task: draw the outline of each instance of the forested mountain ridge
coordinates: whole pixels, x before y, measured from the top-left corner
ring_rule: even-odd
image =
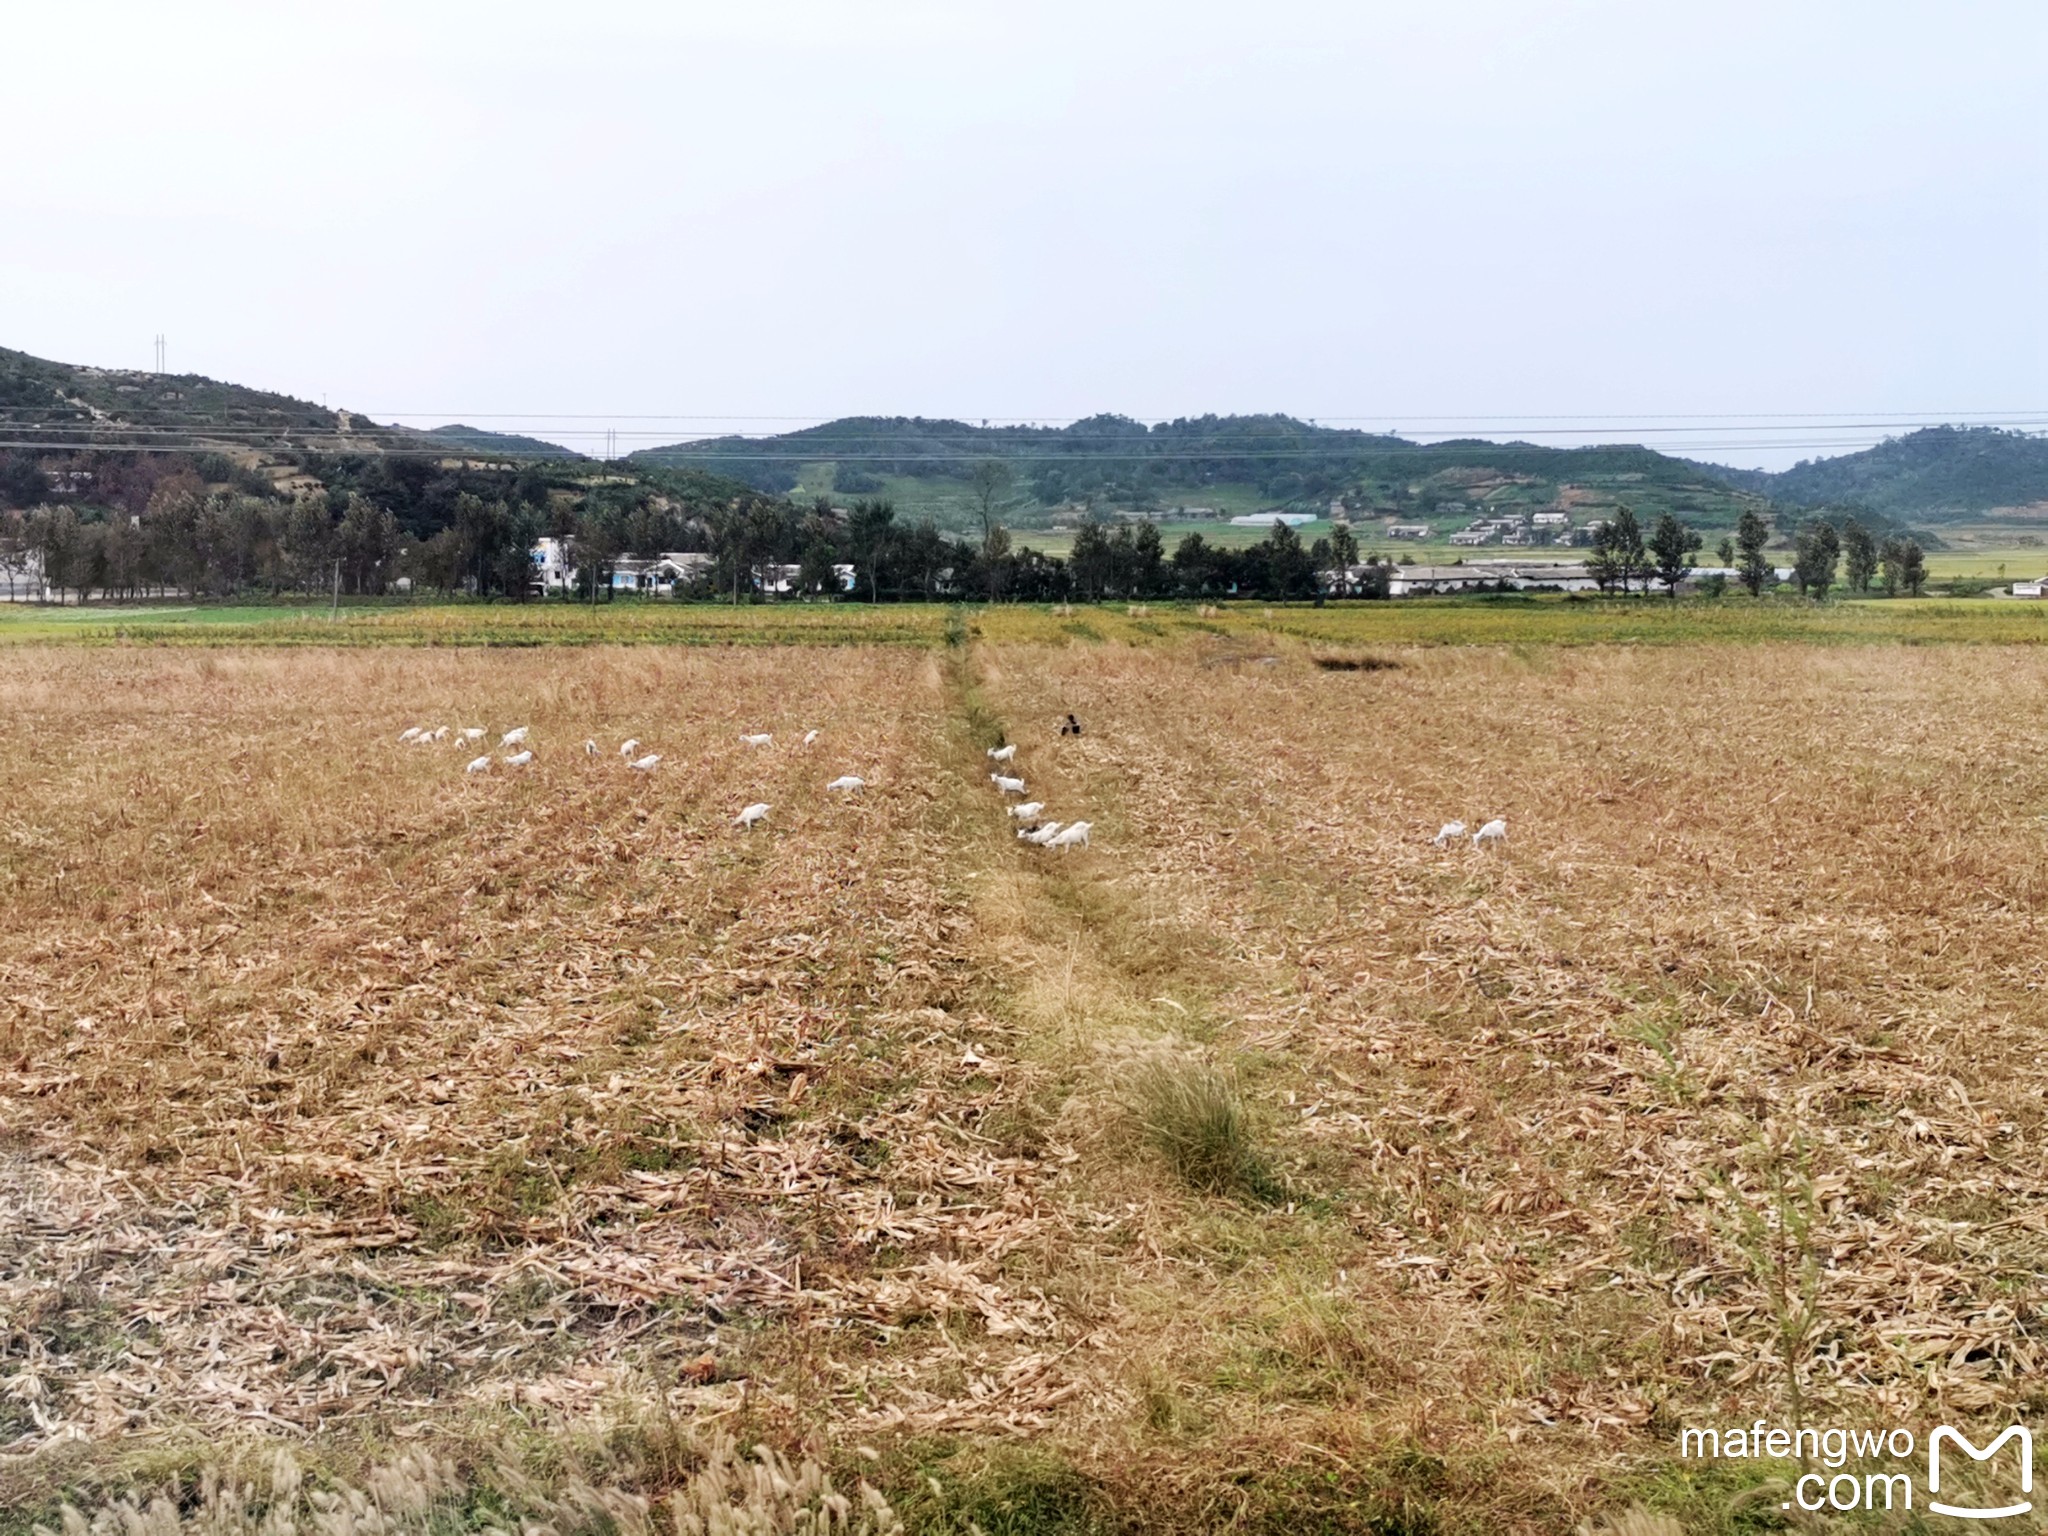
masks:
[[[1999,509],[2048,506],[2048,438],[1999,428],[1939,426],[1920,429],[1854,453],[1807,461],[1779,473],[1732,470],[1706,463],[1698,467],[1735,485],[1796,505],[1860,505],[1900,517],[1938,521]]]
[[[1683,459],[1633,444],[1565,448],[1483,440],[1418,443],[1389,434],[1323,426],[1281,415],[1205,416],[1152,424],[1101,414],[1065,426],[987,425],[926,418],[850,417],[767,437],[725,436],[640,450],[630,462],[700,468],[738,479],[768,494],[873,494],[896,482],[965,482],[978,462],[1001,461],[1030,504],[1144,511],[1236,486],[1269,504],[1311,507],[1338,500],[1355,512],[1428,516],[1442,507],[1598,506],[1615,501],[1678,515],[1710,527],[1734,521],[1743,506],[1769,500],[1794,507],[1863,506],[1901,521],[2048,502],[2048,439],[1992,428],[1928,427],[1863,450],[1773,473]]]
[[[1654,501],[1711,521],[1732,521],[1742,500],[1724,481],[1694,465],[1636,446],[1563,449],[1475,440],[1421,445],[1389,434],[1323,426],[1282,415],[1188,417],[1154,424],[1107,414],[1061,426],[989,426],[920,418],[851,417],[768,437],[721,437],[639,451],[631,462],[696,466],[740,479],[771,495],[820,490],[857,494],[880,490],[884,479],[965,480],[982,461],[1004,462],[1014,482],[1037,506],[1100,506],[1140,511],[1201,496],[1208,488],[1246,488],[1270,504],[1314,506],[1338,499],[1359,512],[1424,513],[1481,499],[1496,504],[1571,502],[1567,491],[1638,486]],[[829,487],[805,480],[825,468]]]

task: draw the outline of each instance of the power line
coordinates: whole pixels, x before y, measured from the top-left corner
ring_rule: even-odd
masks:
[[[464,436],[399,424],[371,424],[344,430],[324,423],[252,421],[240,414],[138,412],[133,418],[91,418],[72,410],[38,407],[13,410],[0,405],[0,424],[20,431],[81,430],[140,435],[204,432],[219,437],[420,437],[460,446]],[[1605,433],[1673,436],[1915,430],[1924,428],[1989,426],[2023,430],[2048,424],[2048,412],[2005,414],[1996,419],[1920,418],[1909,420],[1808,418],[1775,424],[1723,422],[1711,425],[1655,425],[1619,421],[1572,427],[1521,426],[1495,429],[1488,438],[1515,437],[1589,438]],[[964,440],[926,432],[915,437],[920,450],[971,452],[1006,443],[1040,445],[1060,429],[1044,429],[1030,433],[999,431]],[[794,448],[871,443],[884,433],[849,427],[837,433],[814,431],[796,440],[792,434],[738,440]],[[1299,445],[1305,434],[1283,429],[1228,429],[1213,436],[1217,444],[1231,447],[1268,442]],[[596,440],[659,439],[671,436],[655,430],[575,427],[556,435]],[[1333,448],[1398,439],[1396,433],[1356,433],[1326,442]],[[1463,434],[1451,427],[1407,428],[1417,438],[1454,440]],[[1080,447],[1094,446],[1113,439],[1079,436],[1064,439]],[[1150,429],[1139,435],[1150,441],[1171,441],[1177,434]],[[738,434],[679,441],[727,444]]]
[[[1085,452],[1008,454],[1005,462],[1068,465],[1109,462],[1139,464],[1358,457],[1336,449],[1247,449],[1220,447],[1188,452]],[[720,463],[801,466],[824,461],[846,464],[953,465],[972,454],[767,454],[755,452],[690,452],[687,444],[677,444],[677,456],[687,467]],[[397,457],[541,462],[552,456],[463,444],[402,446],[373,444],[361,449],[305,443],[283,443],[273,450],[335,459],[356,454]],[[205,452],[209,446],[203,437],[191,443],[116,441],[27,437],[0,441],[3,449],[147,454]],[[1688,444],[1694,453],[1763,449],[1780,450],[1834,448],[1852,451],[1871,446],[1866,438],[1826,439],[1734,439]],[[1547,457],[1578,452],[1658,452],[1637,443],[1603,443],[1563,446],[1484,442],[1469,445],[1494,457]],[[1387,454],[1418,453],[1465,446],[1455,443],[1408,443],[1403,450],[1381,450]]]

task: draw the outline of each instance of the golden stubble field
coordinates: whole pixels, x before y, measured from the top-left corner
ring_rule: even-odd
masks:
[[[867,1469],[918,1530],[1036,1510],[1022,1529],[1194,1529],[1318,1518],[1330,1529],[1552,1530],[1639,1495],[1717,1530],[1741,1484],[1674,1464],[1678,1426],[1750,1420],[1921,1424],[2037,1410],[2044,1238],[2040,1035],[2048,778],[2027,713],[2048,672],[2034,649],[1728,646],[1341,653],[1200,637],[1167,646],[982,644],[966,651],[12,652],[0,689],[0,1452],[13,1501],[268,1434],[345,1464],[407,1441],[648,1479],[617,1426],[737,1433]],[[1158,1120],[1162,1071],[1231,1099],[1232,1175],[1191,1181]],[[1094,849],[1061,856],[1017,845],[979,751],[1001,729],[1050,816],[1095,821]],[[462,748],[397,745],[414,723],[534,727],[535,769],[465,779]],[[1431,847],[1439,823],[1509,818],[1505,848]],[[654,776],[628,774],[612,749],[628,733],[665,757]],[[872,783],[850,804],[821,791],[841,771]],[[775,808],[752,834],[729,823],[754,798]]]

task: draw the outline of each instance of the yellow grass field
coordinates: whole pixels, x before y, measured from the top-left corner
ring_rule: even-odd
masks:
[[[957,645],[361,649],[12,646],[0,688],[0,1508],[0,1532],[141,1487],[179,1490],[284,1448],[315,1477],[363,1485],[402,1463],[453,1531],[548,1506],[559,1529],[689,1529],[670,1493],[703,1501],[722,1443],[767,1444],[848,1490],[868,1482],[874,1532],[1568,1532],[1644,1503],[1685,1533],[1772,1529],[1792,1465],[1681,1459],[1680,1429],[1750,1422],[1989,1426],[2042,1408],[2048,766],[2033,715],[2048,659],[2035,645],[1849,645],[1793,640],[1594,647],[1352,644],[1303,615],[1255,634],[1225,625],[1081,644],[1050,617]],[[982,751],[1002,735],[1048,817],[1093,822],[1091,847],[1061,854],[1018,843]],[[533,766],[465,776],[463,746],[398,744],[404,726],[532,727]],[[1504,846],[1431,845],[1441,822],[1499,817]],[[567,1486],[598,1502],[580,1526],[547,1502]],[[635,775],[614,750],[630,734],[664,761]]]

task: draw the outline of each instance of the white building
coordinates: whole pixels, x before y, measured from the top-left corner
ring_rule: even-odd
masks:
[[[1476,561],[1457,565],[1393,566],[1389,588],[1389,596],[1429,595],[1469,591],[1482,586],[1495,587],[1503,584],[1514,590],[1572,592],[1597,591],[1597,585],[1582,562]]]
[[[794,564],[773,564],[754,567],[754,574],[761,591],[774,594],[788,594],[800,591],[801,566]],[[850,563],[835,563],[832,567],[838,592],[844,594],[854,592],[856,578],[855,567]]]
[[[666,552],[654,558],[623,556],[614,561],[609,586],[614,593],[635,593],[669,596],[678,585],[688,585],[714,564],[711,555],[694,552]],[[545,536],[530,550],[533,568],[528,591],[537,596],[555,595],[575,590],[578,584],[578,569],[574,557],[573,540]]]
[[[543,536],[531,551],[533,568],[529,583],[530,589],[541,595],[557,592],[573,587],[575,570],[568,540]]]
[[[2029,581],[2015,582],[2011,587],[2011,595],[2016,598],[2040,599],[2048,595],[2048,577]]]
[[[620,557],[613,565],[611,585],[613,592],[628,592],[667,596],[679,585],[686,586],[708,571],[715,562],[709,554],[674,552],[660,555],[652,559],[636,557]]]
[[[1231,524],[1236,526],[1268,528],[1277,523],[1293,527],[1298,527],[1315,521],[1318,514],[1290,512],[1275,510],[1235,516],[1230,519]]]

